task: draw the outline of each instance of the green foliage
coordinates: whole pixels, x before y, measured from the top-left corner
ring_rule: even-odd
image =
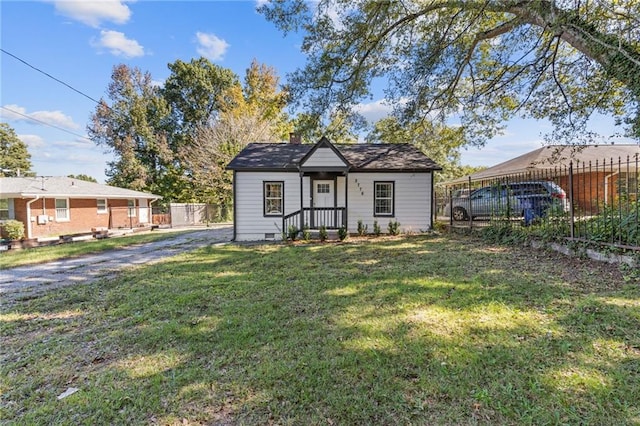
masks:
[[[85,181],[90,182],[97,183],[97,180],[94,178],[88,175],[82,174],[75,175],[71,174],[72,175],[68,175],[67,177]]]
[[[23,223],[19,221],[15,220],[6,220],[1,225],[8,239],[15,240],[19,240],[23,238],[25,229]]]
[[[638,224],[640,223],[640,205],[636,202],[623,204],[617,203],[604,206],[598,215],[587,220],[578,227],[579,231],[589,235],[589,238],[598,242],[608,242],[634,246],[640,246],[640,229]]]
[[[367,233],[368,229],[368,225],[364,224],[362,220],[360,218],[357,223],[357,234],[360,236],[365,236]]]
[[[308,225],[306,223],[303,227],[302,232],[302,239],[305,241],[310,241],[311,239],[311,232]]]
[[[390,220],[388,224],[388,233],[391,235],[395,236],[400,234],[400,223],[396,220]]]
[[[326,226],[322,225],[319,229],[319,235],[320,241],[326,241],[328,237],[328,234]]]
[[[338,237],[340,241],[343,241],[347,239],[349,235],[347,228],[343,226],[338,229]]]
[[[640,55],[637,42],[640,38],[638,6],[636,0],[623,0],[612,9],[611,2],[493,1],[478,0],[429,2],[412,2],[365,0],[355,3],[338,0],[322,1],[319,6],[304,0],[266,2],[259,10],[284,32],[303,30],[302,51],[308,58],[306,66],[287,77],[292,98],[311,113],[319,115],[335,109],[346,110],[371,97],[373,84],[383,78],[389,82],[385,92],[389,103],[403,122],[416,122],[428,117],[436,117],[443,121],[454,115],[460,117],[460,129],[466,142],[481,145],[500,132],[504,124],[516,114],[550,120],[555,127],[554,141],[564,140],[573,143],[591,138],[586,122],[594,112],[612,114],[634,137],[640,137]]]
[[[373,224],[373,233],[376,237],[381,235],[382,231],[381,227],[376,219]]]
[[[31,171],[31,156],[25,143],[19,139],[13,128],[6,123],[0,123],[0,177],[4,177],[19,176],[33,176],[36,174]]]
[[[295,241],[297,238],[300,231],[297,226],[293,225],[289,225],[288,229],[287,230],[287,238],[291,240],[291,241]]]

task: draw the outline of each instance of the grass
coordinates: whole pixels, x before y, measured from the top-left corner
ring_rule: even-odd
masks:
[[[625,282],[616,267],[567,258],[545,252],[490,246],[456,237],[414,236],[340,244],[229,246],[205,248],[157,264],[128,271],[113,281],[67,287],[40,298],[20,301],[1,309],[0,323],[4,343],[0,348],[0,421],[9,424],[359,424],[640,424],[640,286]],[[56,397],[71,386],[80,391],[59,401]]]
[[[168,233],[144,233],[98,240],[81,241],[56,245],[39,247],[20,250],[11,250],[0,253],[0,269],[34,264],[48,262],[64,258],[79,256],[92,253],[96,253],[104,251],[136,244],[141,244],[168,238],[176,235],[175,232]]]

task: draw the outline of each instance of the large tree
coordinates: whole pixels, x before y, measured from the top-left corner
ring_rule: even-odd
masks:
[[[149,191],[163,195],[172,195],[164,193],[161,182],[173,164],[173,154],[169,145],[169,124],[170,110],[158,88],[153,82],[150,73],[143,73],[140,69],[121,64],[114,67],[111,80],[107,92],[112,104],[102,100],[91,117],[91,121],[88,127],[88,134],[95,143],[114,153],[115,160],[108,164],[109,168],[106,172],[110,184],[131,189]]]
[[[589,117],[595,112],[613,115],[625,128],[629,135],[640,138],[640,2],[636,0],[556,0],[321,0],[317,2],[302,0],[274,0],[261,7],[262,12],[285,32],[302,30],[305,34],[302,49],[308,56],[308,63],[289,78],[293,98],[317,115],[335,106],[346,110],[371,95],[372,83],[383,77],[390,83],[385,94],[395,103],[398,116],[409,120],[460,117],[467,141],[481,144],[494,134],[506,120],[516,115],[550,119],[555,126],[555,138],[574,139],[577,131],[584,135]]]
[[[422,121],[401,124],[395,117],[387,117],[376,122],[373,130],[367,136],[367,141],[371,143],[410,143],[414,145],[444,169],[435,176],[441,181],[463,176],[467,169],[462,167],[460,163],[460,149],[465,143],[462,127],[445,126],[438,122]]]
[[[23,176],[32,176],[35,174],[31,170],[32,165],[30,160],[31,156],[25,143],[19,139],[13,128],[6,123],[0,123],[0,177]]]
[[[217,100],[218,105],[215,116],[197,126],[192,142],[183,148],[180,156],[181,160],[189,172],[190,184],[201,201],[230,205],[232,198],[232,174],[225,170],[226,165],[250,142],[280,142],[289,130],[290,124],[284,110],[287,100],[287,93],[279,88],[279,78],[275,70],[254,60],[246,72],[243,86],[238,81],[221,92]]]

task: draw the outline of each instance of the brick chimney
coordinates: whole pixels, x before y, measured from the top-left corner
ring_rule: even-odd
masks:
[[[301,137],[297,134],[293,132],[292,132],[290,133],[289,134],[289,143],[292,144],[297,145],[301,144]]]

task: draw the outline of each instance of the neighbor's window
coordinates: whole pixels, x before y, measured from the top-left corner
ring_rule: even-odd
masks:
[[[394,182],[374,182],[374,216],[394,216]]]
[[[9,219],[9,200],[6,198],[0,198],[0,220],[5,220]]]
[[[104,214],[108,212],[107,205],[107,200],[105,199],[97,199],[97,213],[100,214]]]
[[[128,217],[135,217],[136,215],[135,200],[133,199],[128,199],[127,201],[128,213]]]
[[[55,199],[56,221],[66,221],[70,220],[69,207],[69,199]]]
[[[283,214],[283,204],[284,182],[264,182],[264,186],[263,190],[264,194],[264,215],[267,216],[271,215],[275,216]]]

